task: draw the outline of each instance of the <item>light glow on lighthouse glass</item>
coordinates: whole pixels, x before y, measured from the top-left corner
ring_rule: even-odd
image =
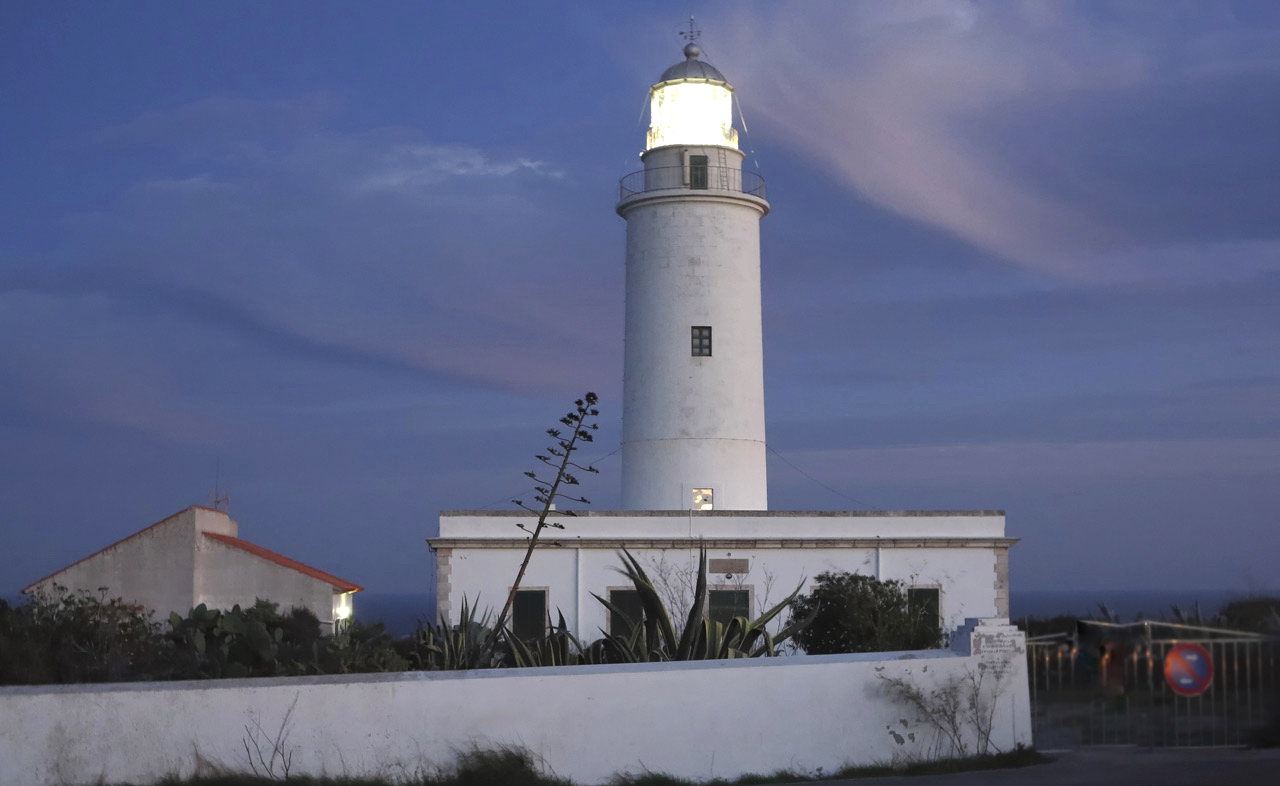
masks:
[[[647,137],[647,149],[670,145],[710,145],[737,148],[737,132],[732,126],[732,90],[726,86],[701,82],[682,81],[655,86],[651,91],[651,124]]]

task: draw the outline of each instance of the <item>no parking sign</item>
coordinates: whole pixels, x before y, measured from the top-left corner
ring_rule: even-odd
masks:
[[[1198,644],[1184,642],[1176,645],[1169,651],[1164,660],[1164,672],[1167,683],[1174,692],[1180,695],[1189,697],[1201,695],[1211,685],[1214,671],[1212,659],[1208,651]]]

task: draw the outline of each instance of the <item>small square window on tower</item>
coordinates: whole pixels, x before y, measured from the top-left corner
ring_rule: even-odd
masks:
[[[712,356],[712,328],[709,326],[693,326],[691,329],[692,351],[692,356],[697,357],[708,357]]]
[[[692,510],[714,510],[714,494],[713,489],[707,488],[696,488],[691,490],[693,495]]]

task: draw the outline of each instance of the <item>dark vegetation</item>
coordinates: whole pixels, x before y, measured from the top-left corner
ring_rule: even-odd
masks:
[[[617,776],[611,782],[611,786],[748,786],[758,784],[786,784],[803,782],[901,776],[935,775],[995,769],[1015,768],[1049,763],[1052,759],[1032,749],[1020,748],[1007,753],[980,755],[963,758],[920,761],[898,764],[886,764],[844,767],[831,772],[800,772],[785,770],[769,774],[748,774],[733,780],[717,779],[706,781],[696,781],[655,773]]]
[[[154,621],[150,615],[117,599],[107,599],[105,588],[97,594],[56,589],[52,595],[36,595],[28,603],[14,607],[0,600],[0,684],[33,684],[195,679],[393,671],[410,669],[410,662],[380,625],[351,624],[332,636],[322,635],[319,620],[308,610],[295,608],[281,614],[276,604],[260,600],[248,609],[211,610],[201,605],[184,617],[171,613],[167,626]]]
[[[640,562],[624,550],[620,571],[633,585],[641,605],[638,619],[599,595],[597,601],[629,624],[586,643],[571,634],[562,616],[537,637],[522,638],[505,626],[498,628],[464,601],[457,624],[421,622],[415,634],[397,639],[387,635],[381,624],[352,623],[327,637],[313,613],[299,608],[281,612],[275,604],[261,599],[248,609],[214,610],[201,605],[184,616],[172,613],[165,624],[103,592],[96,594],[60,590],[13,608],[0,602],[0,684],[30,684],[232,678],[380,672],[631,663],[773,656],[791,642],[815,653],[905,650],[939,646],[936,616],[911,606],[901,585],[848,574],[822,574],[813,593],[800,596],[799,589],[754,619],[740,615],[726,622],[709,619],[706,589],[706,550],[702,550],[692,605],[676,618]],[[790,620],[774,633],[767,627],[790,607]]]
[[[0,684],[33,684],[230,678],[644,662],[773,656],[806,621],[798,618],[775,634],[764,627],[784,610],[794,594],[755,619],[736,617],[727,623],[706,619],[706,551],[702,551],[697,598],[677,630],[660,594],[639,562],[624,551],[622,571],[637,591],[644,612],[629,627],[584,645],[569,631],[562,617],[539,637],[524,640],[507,627],[495,628],[465,602],[458,622],[420,623],[416,633],[399,639],[387,635],[381,624],[354,623],[340,628],[336,635],[323,635],[316,616],[303,608],[280,612],[275,603],[260,600],[248,609],[214,610],[201,605],[184,616],[173,613],[165,624],[154,621],[150,614],[100,593],[57,591],[14,608],[0,600]],[[606,599],[597,600],[614,611]]]
[[[1217,617],[1223,627],[1280,636],[1280,596],[1252,595],[1230,601],[1219,610]]]
[[[793,594],[755,619],[737,617],[726,624],[708,619],[705,596],[705,552],[694,604],[676,620],[640,563],[624,551],[621,570],[638,592],[644,613],[628,627],[587,643],[577,640],[561,617],[538,638],[520,639],[506,627],[499,629],[464,603],[458,624],[421,622],[415,634],[395,639],[381,625],[355,622],[333,636],[323,635],[317,617],[303,609],[279,610],[276,604],[260,600],[248,609],[214,610],[199,606],[184,617],[173,613],[165,623],[105,593],[57,591],[13,607],[0,599],[0,685],[113,682],[621,663],[773,656],[788,644],[813,654],[921,649],[939,646],[939,635],[927,609],[912,608],[901,585],[848,574],[821,574],[811,594]],[[1211,616],[1172,609],[1166,620],[1274,634],[1280,630],[1280,598],[1258,596],[1232,601]],[[1020,620],[1028,636],[1074,631],[1077,617]],[[778,633],[770,633],[765,627],[789,608],[790,620]],[[603,598],[597,599],[610,610],[622,613]],[[1109,612],[1100,606],[1099,616],[1106,621]]]
[[[460,752],[454,765],[440,769],[392,779],[372,777],[317,777],[290,775],[286,781],[304,786],[572,786],[571,781],[543,774],[537,763],[529,753],[520,748],[501,748],[496,750],[475,749]],[[277,778],[229,773],[184,779],[172,778],[161,781],[161,786],[263,786],[280,782]]]
[[[30,684],[125,681],[141,679],[153,671],[159,643],[155,625],[147,615],[117,599],[107,599],[105,594],[69,593],[65,590],[51,597],[39,596],[15,608],[0,598],[0,684]]]
[[[1146,618],[1152,621],[1243,631],[1280,637],[1280,596],[1255,594],[1229,601],[1214,612],[1204,612],[1197,606],[1188,610],[1175,605],[1156,616]],[[1095,611],[1087,617],[1082,618],[1074,615],[1059,615],[1051,617],[1027,616],[1014,621],[1029,637],[1055,634],[1073,634],[1076,630],[1076,623],[1082,619],[1103,622],[1120,622],[1119,616],[1104,603],[1099,603]],[[1143,621],[1144,615],[1140,613],[1135,621]]]
[[[697,781],[656,773],[616,776],[610,783],[614,786],[746,786],[750,784],[775,784],[902,775],[926,775],[1029,766],[1046,763],[1052,760],[1031,749],[1020,749],[1013,752],[960,759],[843,768],[829,773],[781,771],[766,775],[746,775],[733,780],[720,779]],[[307,786],[458,786],[573,786],[571,781],[542,773],[531,755],[521,749],[501,749],[496,751],[474,750],[461,753],[456,764],[439,772],[421,773],[411,777],[399,779],[289,776],[289,782]],[[233,774],[162,780],[162,786],[261,786],[278,782],[269,778]]]
[[[842,572],[827,572],[816,576],[817,585],[810,594],[797,596],[792,603],[792,620],[810,620],[794,634],[794,641],[810,655],[864,652],[882,652],[938,648],[942,642],[936,607],[911,602],[906,586],[895,580],[880,581],[872,577]]]

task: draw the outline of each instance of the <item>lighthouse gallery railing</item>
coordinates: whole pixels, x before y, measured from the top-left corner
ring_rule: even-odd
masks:
[[[760,175],[731,167],[690,165],[690,166],[656,167],[630,173],[620,180],[620,200],[645,192],[676,189],[734,191],[765,199],[765,181]]]

